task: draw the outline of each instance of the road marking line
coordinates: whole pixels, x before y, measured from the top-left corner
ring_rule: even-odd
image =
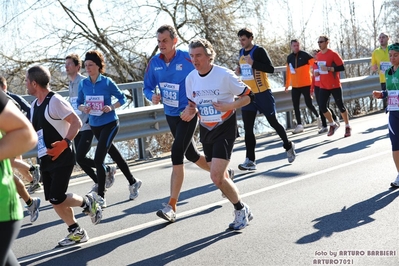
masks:
[[[250,192],[241,195],[241,198],[252,196],[260,193],[274,189],[297,182],[319,175],[326,173],[355,164],[391,153],[391,151],[386,151],[368,156],[362,158],[338,165],[316,172],[309,174],[296,178],[279,183],[271,186],[266,187]],[[104,235],[92,238],[90,238],[88,242],[83,243],[78,246],[90,245],[108,239],[131,233],[140,230],[144,229],[160,224],[167,222],[162,219],[159,219],[148,222]],[[37,254],[25,257],[18,262],[24,263],[44,257],[49,255],[58,253],[62,251],[66,251],[71,250],[77,247],[77,245],[72,246],[63,248],[57,248]],[[224,199],[219,201],[190,210],[179,213],[179,217],[185,217],[197,213],[201,212],[216,206],[221,205],[228,203],[228,199]]]

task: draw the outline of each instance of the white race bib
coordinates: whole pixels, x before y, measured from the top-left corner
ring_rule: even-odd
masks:
[[[179,107],[179,89],[180,85],[178,84],[169,83],[165,82],[161,82],[163,83],[160,83],[160,88],[162,92],[162,103],[169,106],[174,107]]]
[[[220,122],[222,121],[221,112],[216,110],[214,107],[212,103],[217,101],[217,99],[215,99],[203,98],[199,100],[199,103],[197,103],[198,110],[201,117],[201,121],[205,123]]]
[[[389,62],[380,62],[380,68],[381,74],[385,74],[385,71],[391,67],[391,63]]]
[[[328,71],[323,71],[321,70],[321,66],[326,66],[326,61],[317,61],[318,68],[319,70],[319,74],[328,74]]]
[[[388,100],[387,105],[388,103],[388,111],[398,111],[399,109],[399,92],[398,90],[394,90],[392,91],[388,91]]]
[[[254,79],[253,74],[252,66],[249,64],[240,64],[241,75],[241,79],[244,80],[252,80]]]
[[[38,139],[37,150],[38,148],[38,158],[40,158],[46,155],[47,155],[47,149],[44,141],[43,130],[44,129],[39,129],[41,130],[37,131]]]
[[[291,74],[296,74],[295,69],[292,65],[293,64],[289,63],[289,66]]]
[[[104,104],[104,96],[102,95],[89,95],[87,96],[86,97],[86,105],[91,107],[90,115],[99,116],[101,116],[103,113],[102,108],[103,110]]]
[[[69,99],[72,106],[76,114],[79,115],[83,113],[78,109],[77,102],[77,98],[79,97],[70,97],[70,99]]]

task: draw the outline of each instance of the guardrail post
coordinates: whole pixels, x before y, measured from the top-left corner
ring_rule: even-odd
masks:
[[[292,120],[293,121],[292,117],[292,113],[291,111],[287,111],[286,113],[285,111],[286,117],[286,129],[291,129],[293,126]]]

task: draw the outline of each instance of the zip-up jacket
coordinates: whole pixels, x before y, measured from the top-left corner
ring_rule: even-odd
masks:
[[[151,101],[157,85],[160,90],[165,114],[171,116],[180,116],[180,113],[184,110],[188,103],[188,100],[186,94],[186,89],[185,80],[187,76],[194,68],[188,52],[180,50],[176,50],[176,54],[168,65],[166,64],[162,54],[158,54],[153,57],[148,64],[144,78],[144,94],[147,99]]]
[[[111,99],[111,95],[118,99],[119,102],[122,106],[126,101],[126,97],[111,78],[104,76],[100,74],[94,84],[91,82],[90,77],[83,79],[79,84],[78,97],[77,102],[77,106],[82,104],[86,105],[88,97],[92,96],[94,97],[99,96],[103,96],[103,102],[99,102],[100,105],[104,106],[106,105],[111,106],[112,102]],[[89,122],[90,126],[101,126],[117,120],[119,119],[114,109],[107,113],[103,112],[100,116],[89,114]]]
[[[285,88],[289,87],[290,85],[294,88],[299,88],[312,85],[312,80],[310,71],[310,67],[314,64],[314,59],[311,55],[306,52],[300,50],[298,53],[292,53],[287,57],[286,68],[286,79]]]

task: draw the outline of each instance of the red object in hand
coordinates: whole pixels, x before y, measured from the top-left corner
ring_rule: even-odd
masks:
[[[47,154],[50,156],[52,156],[52,159],[53,161],[57,159],[64,150],[69,146],[66,140],[60,140],[62,141],[57,141],[51,144],[51,145],[53,148],[47,150]]]

